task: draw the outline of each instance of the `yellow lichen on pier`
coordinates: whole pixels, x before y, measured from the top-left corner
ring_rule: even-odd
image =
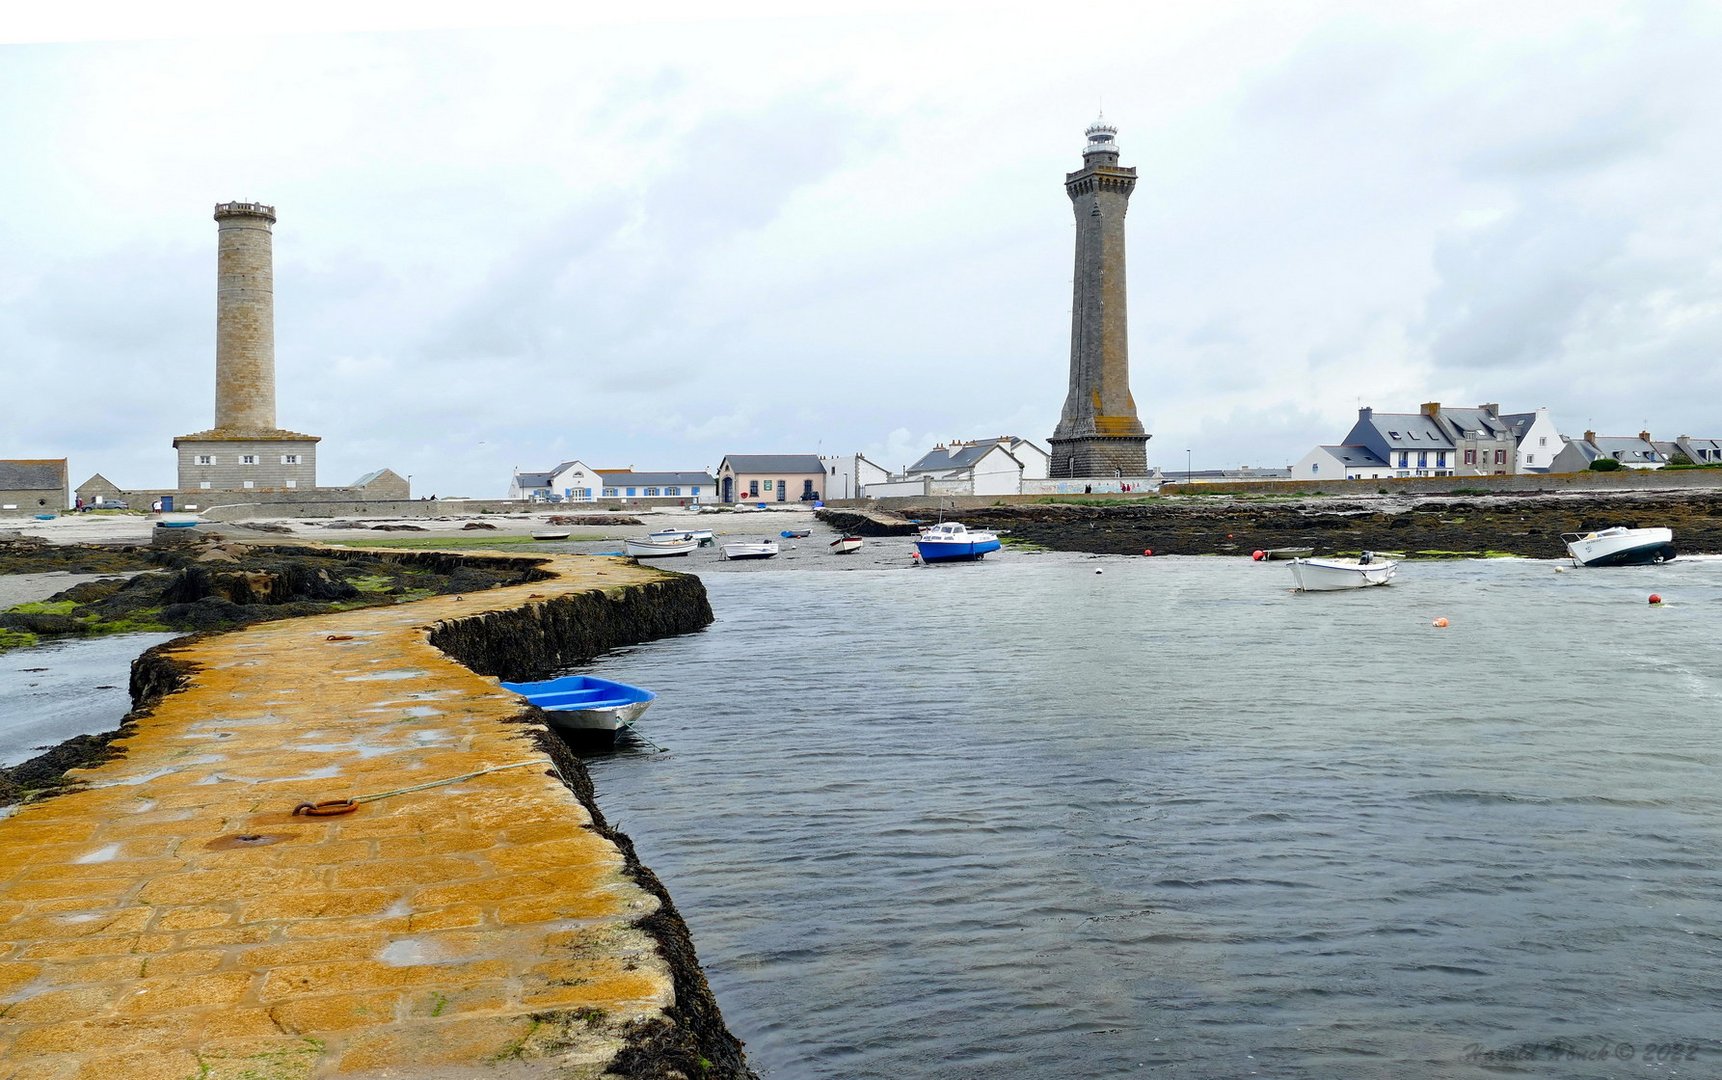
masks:
[[[660,903],[625,874],[617,846],[586,827],[591,819],[520,723],[521,701],[428,645],[428,628],[437,621],[544,602],[560,595],[646,583],[660,575],[615,559],[564,557],[547,562],[554,579],[469,595],[269,623],[188,643],[174,654],[197,668],[188,687],[163,699],[123,745],[124,757],[78,774],[84,789],[21,808],[0,823],[0,1071],[15,1080],[161,1080],[469,1075],[477,1067],[513,1075],[596,1073],[617,1050],[623,1024],[658,1014],[673,1001],[671,974],[639,922]],[[363,803],[353,815],[295,817],[297,804],[390,791],[481,771],[471,780]]]

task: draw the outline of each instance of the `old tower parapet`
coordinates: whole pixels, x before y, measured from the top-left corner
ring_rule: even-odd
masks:
[[[1056,478],[1146,475],[1146,432],[1139,419],[1129,385],[1124,221],[1137,177],[1136,168],[1120,166],[1116,128],[1101,120],[1087,127],[1082,169],[1066,175],[1065,186],[1073,207],[1076,227],[1069,390],[1059,423],[1051,439],[1050,475]]]

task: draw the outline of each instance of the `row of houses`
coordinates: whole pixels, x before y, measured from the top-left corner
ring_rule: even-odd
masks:
[[[1360,408],[1355,424],[1340,443],[1315,447],[1288,470],[1287,479],[1361,479],[1563,473],[1584,471],[1600,458],[1609,458],[1630,469],[1658,469],[1673,462],[1708,464],[1722,462],[1722,442],[1685,436],[1669,441],[1655,441],[1647,430],[1632,436],[1601,436],[1587,429],[1579,439],[1561,434],[1546,408],[1520,413],[1502,413],[1498,404],[1490,403],[1471,408],[1453,408],[1429,401],[1416,413],[1379,413],[1368,407]]]
[[[1025,481],[1046,480],[1051,459],[1046,451],[1024,439],[1009,435],[985,440],[956,440],[939,444],[897,475],[860,454],[726,455],[716,470],[648,472],[625,469],[592,467],[579,460],[569,460],[542,471],[513,471],[506,498],[525,501],[583,503],[613,500],[665,505],[756,502],[801,503],[895,495],[958,494],[999,495],[1020,493]]]

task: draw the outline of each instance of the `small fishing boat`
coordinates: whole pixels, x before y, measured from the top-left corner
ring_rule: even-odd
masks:
[[[33,519],[42,521],[53,520],[58,516],[50,513],[44,513],[42,514],[35,514]]]
[[[707,546],[715,543],[715,533],[709,529],[661,529],[648,534],[648,539],[655,541],[669,541],[693,539],[701,546]]]
[[[1267,560],[1274,561],[1288,560],[1302,558],[1308,558],[1313,555],[1314,551],[1313,547],[1287,547],[1266,549],[1264,555]]]
[[[764,559],[776,556],[779,552],[779,545],[774,539],[755,542],[738,541],[725,544],[722,548],[723,558],[727,560]]]
[[[1672,543],[1672,530],[1666,527],[1632,528],[1617,526],[1587,533],[1562,533],[1561,537],[1575,565],[1589,567],[1659,564],[1674,559],[1677,555]]]
[[[922,529],[915,542],[918,555],[923,562],[970,560],[978,560],[988,553],[999,549],[1001,545],[996,533],[968,529],[963,523],[945,522]]]
[[[843,536],[831,542],[830,546],[834,554],[846,554],[855,552],[863,546],[863,538],[858,536]]]
[[[571,533],[567,531],[551,531],[549,532],[536,532],[532,534],[532,539],[543,541],[558,541],[570,539]]]
[[[811,530],[782,530],[779,535],[783,538],[788,539],[792,539],[805,538],[811,536]]]
[[[624,538],[624,551],[629,556],[637,558],[650,558],[674,556],[684,556],[690,554],[699,546],[697,541],[691,538],[679,538],[671,540],[654,541],[648,538]]]
[[[199,524],[199,520],[161,520],[156,523],[156,528],[186,528],[193,527]]]
[[[1371,552],[1365,551],[1357,559],[1337,558],[1297,558],[1290,561],[1289,566],[1300,591],[1336,591],[1391,583],[1399,564],[1394,560],[1378,558]]]
[[[630,724],[642,714],[656,697],[654,692],[629,684],[587,675],[571,675],[548,680],[529,682],[501,682],[502,687],[525,697],[528,702],[545,712],[552,726],[571,737],[613,742],[616,732]]]

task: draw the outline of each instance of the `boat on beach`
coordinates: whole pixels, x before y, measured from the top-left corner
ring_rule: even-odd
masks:
[[[691,537],[662,540],[654,540],[647,538],[624,538],[624,554],[636,558],[652,558],[674,556],[684,556],[692,553],[699,545],[698,541]]]
[[[652,691],[625,683],[587,675],[571,675],[548,680],[528,682],[500,682],[503,688],[521,695],[530,703],[546,713],[552,726],[563,733],[576,738],[612,741],[617,731],[629,725],[647,709],[657,695]]]
[[[915,542],[918,555],[923,562],[977,560],[990,552],[999,550],[1001,545],[996,533],[969,529],[964,524],[956,522],[945,522],[922,529]]]
[[[780,531],[780,537],[787,539],[792,539],[805,538],[811,536],[811,530],[784,530]]]
[[[1391,583],[1399,564],[1394,560],[1380,558],[1367,551],[1357,558],[1297,558],[1290,560],[1289,565],[1299,591],[1337,591]]]
[[[544,541],[557,541],[569,539],[571,533],[567,531],[536,532],[532,534],[533,539]]]
[[[1266,549],[1264,555],[1267,560],[1276,561],[1311,557],[1314,553],[1313,547],[1286,547]]]
[[[776,556],[779,552],[779,546],[776,540],[764,540],[755,542],[739,541],[725,544],[722,548],[722,557],[727,560],[764,559]]]
[[[856,536],[843,536],[831,542],[830,546],[833,554],[846,554],[855,552],[863,546],[864,541],[862,537]]]
[[[648,539],[655,541],[670,541],[690,539],[696,541],[699,546],[706,546],[715,542],[715,533],[709,529],[659,529],[648,534]]]
[[[1618,526],[1585,533],[1564,533],[1560,536],[1576,566],[1591,567],[1659,564],[1673,559],[1677,556],[1672,541],[1672,530],[1666,527],[1636,528]]]

